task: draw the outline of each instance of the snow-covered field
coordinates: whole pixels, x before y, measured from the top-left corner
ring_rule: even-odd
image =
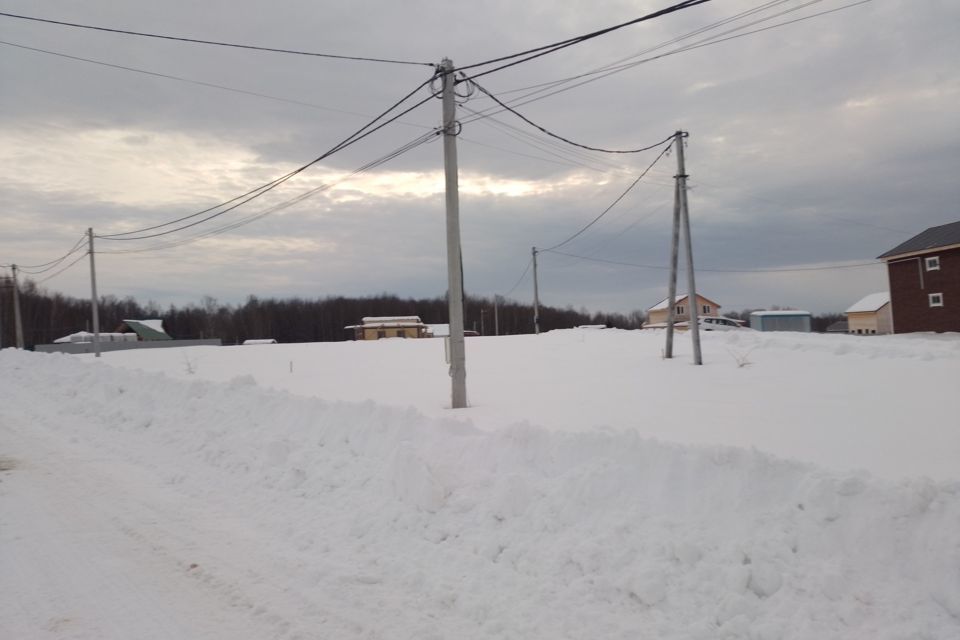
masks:
[[[442,340],[424,340],[125,351],[94,358],[1,351],[0,356],[0,626],[4,639],[375,638],[874,639],[960,639],[960,336],[857,337],[737,332],[704,335],[704,367],[691,366],[687,336],[680,336],[677,359],[661,360],[662,332],[571,330],[532,336],[468,339],[468,410],[451,411]]]

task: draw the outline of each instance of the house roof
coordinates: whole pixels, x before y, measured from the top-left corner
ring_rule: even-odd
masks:
[[[667,309],[669,305],[669,296],[652,307],[649,308],[648,311],[654,311]],[[698,297],[712,304],[718,308],[722,306],[701,294],[697,294]],[[685,294],[677,294],[675,299],[676,303],[679,303],[687,298],[689,295]]]
[[[872,294],[866,296],[847,309],[844,313],[870,312],[877,311],[885,305],[890,303],[890,292],[880,292]]]
[[[960,221],[943,225],[931,227],[879,256],[879,260],[911,253],[924,252],[942,247],[954,245],[960,245]]]
[[[161,319],[149,319],[141,320],[123,319],[123,324],[132,331],[136,333],[142,340],[168,340],[173,339],[164,331]]]
[[[381,317],[362,317],[362,323],[365,324],[399,323],[421,323],[421,320],[419,316],[385,316]]]

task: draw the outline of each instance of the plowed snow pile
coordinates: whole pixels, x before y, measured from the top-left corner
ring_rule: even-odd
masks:
[[[219,381],[119,368],[70,356],[0,351],[0,453],[18,461],[1,479],[0,625],[19,638],[284,638],[537,639],[955,639],[960,637],[960,483],[950,479],[884,478],[780,458],[752,449],[662,442],[625,428],[563,430],[524,423],[485,431],[460,420],[367,402],[329,401],[260,386],[250,374]],[[63,492],[64,508],[97,515],[84,525],[40,533],[25,517],[32,476]],[[90,543],[89,575],[40,576],[25,566],[24,555],[44,556],[41,538],[54,545]],[[80,591],[93,600],[112,569],[139,554],[156,559],[118,571],[141,596],[131,605],[121,593],[94,616],[75,606]],[[172,594],[186,589],[202,614],[200,626],[165,626],[154,619],[185,607]],[[856,443],[827,441],[822,446],[854,447]]]

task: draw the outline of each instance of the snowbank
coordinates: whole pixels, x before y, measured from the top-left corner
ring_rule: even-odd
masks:
[[[469,409],[456,411],[484,430],[501,429],[525,420],[552,430],[581,431],[610,427],[672,442],[748,447],[842,471],[860,468],[889,479],[923,475],[940,480],[960,478],[960,396],[957,391],[960,368],[960,336],[864,336],[761,333],[750,330],[702,333],[704,366],[692,367],[689,335],[676,336],[674,360],[662,360],[663,331],[560,330],[538,336],[478,337],[466,342]],[[237,346],[108,353],[102,359],[112,364],[179,377],[226,381],[238,375],[251,374],[259,385],[324,399],[411,406],[432,417],[450,416],[450,383],[441,340],[390,340],[361,342],[277,345],[269,350],[245,350]]]
[[[263,544],[253,556],[235,555],[230,561],[274,571],[289,587],[261,606],[288,621],[283,637],[498,638],[654,638],[663,639],[956,638],[960,633],[960,483],[925,480],[882,481],[865,474],[840,474],[746,449],[671,444],[643,438],[631,431],[558,432],[521,424],[489,433],[462,422],[371,403],[330,402],[259,387],[249,375],[222,382],[171,379],[163,375],[119,369],[59,354],[41,355],[4,350],[0,355],[4,387],[0,423],[12,429],[53,431],[65,447],[88,447],[105,461],[122,459],[152,473],[171,499],[198,500],[220,515],[245,514]],[[191,540],[191,545],[232,547],[234,535],[225,539]],[[203,566],[214,584],[227,567]]]

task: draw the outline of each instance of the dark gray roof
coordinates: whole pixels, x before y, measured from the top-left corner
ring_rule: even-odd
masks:
[[[945,246],[960,244],[960,221],[929,228],[892,249],[877,257],[881,259],[902,254],[931,250]]]

